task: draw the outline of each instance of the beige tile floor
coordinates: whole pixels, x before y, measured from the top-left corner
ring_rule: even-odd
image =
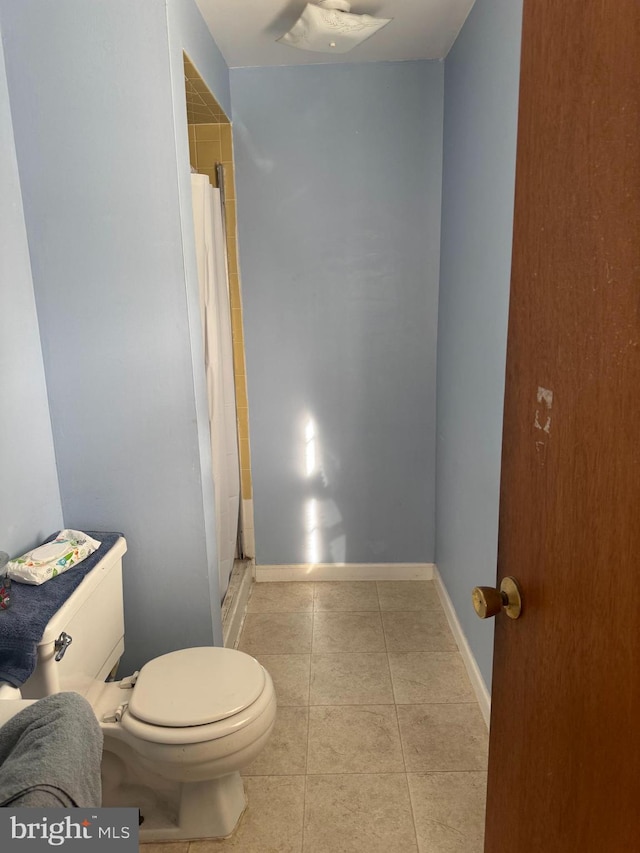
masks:
[[[273,676],[278,698],[278,714],[271,740],[261,755],[243,773],[250,804],[234,836],[226,840],[143,845],[144,853],[449,853],[478,853],[482,852],[488,733],[432,582],[386,582],[263,583],[254,586],[238,648],[258,658]]]

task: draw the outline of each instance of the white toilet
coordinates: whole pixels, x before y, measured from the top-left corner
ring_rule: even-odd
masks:
[[[127,547],[123,537],[95,567],[49,622],[38,649],[38,664],[33,674],[20,690],[24,701],[67,690],[79,692],[90,702],[103,729],[103,806],[132,806],[140,809],[145,820],[140,828],[140,841],[154,841],[225,837],[232,832],[247,804],[239,771],[253,761],[267,742],[275,720],[276,698],[271,677],[253,657],[235,650],[215,647],[188,648],[163,655],[146,663],[136,675],[117,681],[104,682],[124,652],[124,631],[122,585],[122,557]],[[16,693],[6,686],[0,692],[0,724],[24,706],[15,699]]]

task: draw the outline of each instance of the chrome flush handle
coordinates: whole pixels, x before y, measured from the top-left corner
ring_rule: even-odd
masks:
[[[54,643],[54,648],[56,652],[55,657],[55,661],[61,661],[74,638],[63,631]]]

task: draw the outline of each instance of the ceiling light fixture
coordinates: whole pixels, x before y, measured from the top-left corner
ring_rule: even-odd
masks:
[[[289,31],[276,41],[296,48],[319,52],[344,53],[366,40],[392,20],[350,13],[351,4],[345,0],[320,0],[318,5],[307,3],[300,17]]]

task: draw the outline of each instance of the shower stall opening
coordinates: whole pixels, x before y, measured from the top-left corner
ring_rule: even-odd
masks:
[[[183,54],[189,153],[192,176],[193,217],[196,237],[200,304],[211,437],[212,463],[216,511],[216,526],[218,557],[219,599],[222,606],[223,630],[226,645],[233,644],[237,626],[236,614],[241,613],[251,585],[255,547],[248,408],[239,263],[238,259],[235,178],[231,123],[188,56]]]
[[[202,336],[204,343],[205,363],[216,514],[216,536],[218,552],[218,570],[221,600],[227,590],[237,550],[240,509],[240,476],[230,303],[222,190],[211,185],[208,176],[194,173],[191,178]]]

